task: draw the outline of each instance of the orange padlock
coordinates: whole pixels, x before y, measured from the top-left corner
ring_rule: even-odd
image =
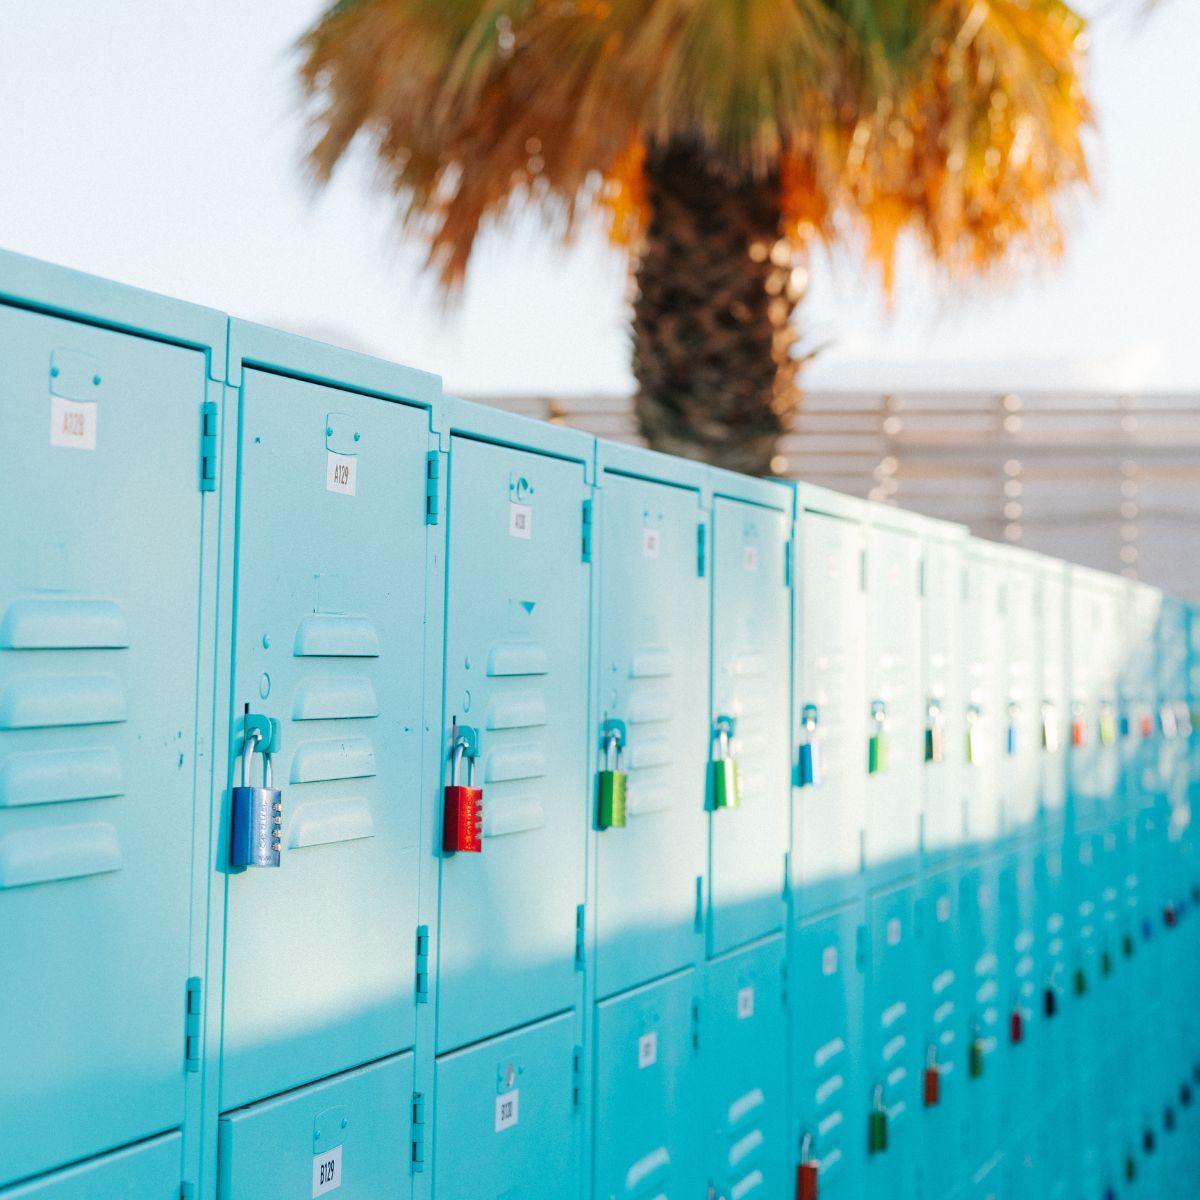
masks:
[[[473,730],[456,729],[454,734],[450,782],[444,789],[443,849],[448,852],[481,853],[481,847],[483,790],[473,786],[474,760],[477,748]],[[467,762],[467,784],[458,783],[458,773],[464,757]]]

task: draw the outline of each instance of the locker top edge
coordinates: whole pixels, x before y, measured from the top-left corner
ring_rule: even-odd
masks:
[[[743,501],[784,512],[790,518],[794,510],[793,487],[786,481],[757,478],[721,468],[708,467],[712,495]]]
[[[602,487],[606,471],[693,490],[701,495],[701,502],[708,506],[711,489],[711,479],[708,467],[699,461],[682,458],[641,447],[599,439],[595,442],[597,482]]]
[[[220,311],[84,273],[67,267],[0,249],[0,302],[143,337],[198,349],[206,354],[210,379],[224,379],[229,319]]]
[[[515,448],[584,463],[586,478],[591,481],[596,452],[594,436],[579,430],[534,419],[452,396],[444,398],[443,449],[448,449],[447,437],[456,434]]]
[[[795,496],[795,513],[798,520],[806,511],[839,518],[850,521],[865,522],[867,515],[867,502],[862,499],[834,491],[821,486],[802,482],[796,482],[791,485]]]

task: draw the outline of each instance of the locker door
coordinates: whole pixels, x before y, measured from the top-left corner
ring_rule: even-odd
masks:
[[[601,491],[600,540],[599,717],[592,732],[603,753],[608,722],[623,724],[622,765],[628,773],[625,825],[600,829],[596,840],[597,902],[597,993],[603,997],[688,965],[703,957],[703,880],[707,867],[706,779],[708,756],[706,688],[708,677],[709,631],[709,585],[697,568],[697,531],[703,520],[697,492],[605,472]]]
[[[1040,590],[1040,654],[1042,701],[1041,707],[1040,802],[1044,828],[1050,833],[1062,830],[1066,798],[1066,758],[1070,729],[1066,685],[1066,645],[1065,614],[1066,592],[1061,564],[1043,569]]]
[[[922,669],[920,581],[921,541],[915,536],[874,525],[867,534],[867,706],[864,714],[869,736],[862,749],[864,769],[868,772],[866,787],[865,863],[875,886],[910,872],[916,867],[923,802],[922,775],[925,705],[921,690]]]
[[[1005,834],[1019,836],[1031,833],[1038,814],[1042,728],[1037,618],[1039,610],[1038,581],[1032,570],[1024,566],[1013,566],[1007,571],[1004,585],[1005,637],[1005,685],[1003,783],[1004,793],[1001,803]]]
[[[440,928],[438,1044],[446,1050],[572,1007],[578,990],[575,948],[578,906],[583,903],[583,858],[591,803],[586,777],[587,711],[587,579],[580,552],[581,508],[586,493],[582,464],[456,437],[451,450],[444,729],[448,765],[453,722],[477,729],[480,757],[475,778],[483,784],[482,853],[450,853],[442,859]]]
[[[963,739],[966,764],[963,774],[966,837],[979,849],[986,849],[1000,834],[1002,823],[1000,780],[1006,751],[1006,707],[1004,669],[1006,645],[1001,572],[989,551],[976,549],[967,558],[964,580],[964,685]]]
[[[789,525],[784,513],[719,496],[714,500],[712,706],[714,754],[718,753],[716,733],[720,718],[734,721],[732,750],[739,782],[740,802],[736,807],[714,807],[710,817],[711,892],[710,955],[716,955],[782,928],[784,920],[784,868],[788,839],[790,753],[789,736],[790,595],[785,578]]]
[[[596,1009],[594,1127],[595,1196],[611,1200],[677,1200],[704,1194],[698,1133],[703,1110],[698,1080],[693,1024],[694,972],[689,970],[599,1004]]]
[[[424,619],[424,482],[428,417],[419,409],[249,369],[242,392],[233,694],[233,754],[242,754],[246,712],[279,721],[282,742],[271,766],[284,803],[280,868],[233,871],[227,881],[222,1110],[228,1110],[402,1049],[413,1043],[423,657],[413,640]],[[280,537],[283,511],[304,537]],[[330,467],[347,463],[348,483],[333,479]],[[219,864],[230,863],[228,832],[220,847]],[[240,780],[241,758],[232,767],[230,785]]]
[[[205,399],[206,363],[201,353],[0,307],[0,389],[6,413],[0,510],[9,516],[0,546],[0,958],[6,965],[0,998],[0,1186],[179,1125],[183,1117],[182,1016],[188,970],[197,736],[196,713],[202,505],[197,479],[201,405]]]
[[[796,913],[803,918],[849,899],[861,883],[865,783],[862,760],[865,696],[865,603],[862,586],[861,560],[865,537],[860,523],[808,511],[801,516],[799,586],[796,593],[797,667],[793,721],[800,760],[798,765],[793,850],[797,876]]]
[[[924,551],[923,649],[924,667],[925,739],[923,849],[926,863],[941,863],[962,844],[964,820],[962,786],[965,752],[963,681],[961,665],[963,651],[962,552],[958,545],[933,539],[926,541]]]

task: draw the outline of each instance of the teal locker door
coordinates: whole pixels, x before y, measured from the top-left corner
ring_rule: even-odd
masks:
[[[606,472],[599,493],[600,560],[599,712],[592,731],[604,765],[604,731],[609,722],[621,722],[626,732],[618,766],[628,773],[625,823],[603,828],[598,810],[591,815],[597,829],[596,990],[602,998],[688,965],[703,957],[703,880],[707,867],[706,773],[709,754],[706,697],[709,645],[709,585],[698,569],[697,540],[704,519],[696,492]]]
[[[796,591],[796,682],[793,708],[794,740],[798,748],[793,853],[798,884],[795,912],[802,919],[848,900],[861,885],[865,784],[862,760],[865,698],[865,608],[861,564],[865,541],[861,523],[807,511],[800,518],[799,586]]]
[[[282,743],[272,762],[274,782],[282,791],[281,866],[230,873],[227,884],[222,1110],[231,1109],[405,1048],[413,1043],[423,671],[419,637],[424,615],[424,480],[428,417],[418,409],[257,371],[247,371],[242,392],[232,754],[242,755],[245,712],[279,721]],[[283,510],[304,537],[279,536]],[[218,865],[228,870],[230,838],[223,836]],[[241,782],[241,757],[234,759],[230,785]],[[348,464],[345,483],[332,470]]]
[[[874,885],[911,872],[917,863],[923,802],[923,754],[926,706],[922,690],[922,667],[920,583],[922,544],[916,535],[873,526],[867,534],[867,702],[864,715],[868,735],[862,747],[862,768],[867,771],[865,815],[865,861]]]
[[[876,1200],[915,1195],[917,1160],[921,1137],[921,1056],[918,975],[919,949],[915,935],[915,889],[907,886],[874,895],[868,900],[869,948],[866,988],[866,1099],[870,1112],[861,1132],[868,1151],[864,1195]],[[875,1135],[880,1125],[886,1126],[885,1143],[881,1146]]]
[[[923,651],[924,703],[925,707],[923,852],[926,863],[937,865],[956,852],[964,840],[963,773],[966,759],[962,662],[964,633],[962,591],[963,554],[960,545],[929,539],[924,546]]]
[[[1004,585],[1005,647],[1005,705],[1002,715],[1004,792],[1001,804],[1006,835],[1021,837],[1032,834],[1038,816],[1042,722],[1039,670],[1040,649],[1037,624],[1039,609],[1037,576],[1025,564],[1008,569]]]
[[[787,1024],[784,997],[785,941],[780,935],[758,945],[734,952],[708,965],[700,1035],[701,1089],[706,1105],[705,1138],[701,1149],[711,1196],[760,1200],[788,1195],[792,1188],[787,1130],[788,1099]]]
[[[485,1197],[507,1200],[570,1200],[581,1195],[580,1129],[581,1119],[577,1091],[574,1015],[564,1015],[442,1057],[437,1061],[433,1123],[426,1136],[432,1139],[433,1200],[480,1200]]]
[[[0,307],[0,388],[6,415],[0,509],[10,516],[0,546],[0,958],[5,964],[0,1001],[0,1186],[180,1125],[184,1112],[182,1020],[189,964],[189,884],[193,864],[201,511],[197,456],[207,367],[201,353]]]
[[[817,1165],[820,1195],[825,1200],[860,1200],[863,1194],[867,1115],[862,1078],[863,965],[859,960],[859,942],[865,930],[863,906],[856,903],[800,926],[794,939],[789,979],[794,982],[789,1014],[793,1082],[791,1124],[797,1163]]]
[[[413,1114],[424,1115],[424,1100],[413,1098],[413,1055],[407,1052],[221,1116],[218,1131],[218,1200],[291,1200],[295,1197],[334,1195],[336,1200],[399,1200],[412,1195]]]
[[[790,525],[782,512],[718,496],[714,502],[712,673],[713,755],[719,755],[716,727],[719,717],[735,722],[732,746],[740,796],[738,805],[715,808],[710,817],[711,893],[710,954],[715,956],[784,927],[784,887],[788,829],[790,760],[789,733],[790,595],[785,574]],[[710,784],[710,808],[715,803]]]
[[[605,1200],[680,1200],[704,1194],[698,1133],[703,1111],[693,1024],[695,972],[688,970],[595,1006],[593,1123],[594,1195]]]
[[[1066,759],[1070,728],[1066,680],[1066,590],[1061,563],[1043,568],[1039,594],[1039,649],[1041,694],[1040,763],[1040,806],[1043,827],[1049,834],[1062,830],[1066,801]]]
[[[171,1133],[40,1178],[27,1184],[0,1190],[0,1200],[100,1200],[134,1198],[138,1200],[179,1200],[180,1188],[181,1134]]]
[[[483,789],[482,852],[455,852],[442,858],[439,962],[438,1045],[444,1051],[570,1008],[577,1000],[576,937],[578,908],[584,901],[584,855],[591,802],[586,774],[587,714],[588,593],[581,551],[582,505],[586,495],[582,464],[456,437],[451,448],[444,730],[448,771],[453,722],[477,729],[480,758],[474,776]]]
[[[919,921],[921,1006],[918,1018],[923,1035],[920,1047],[920,1096],[923,1151],[920,1161],[921,1194],[929,1200],[943,1200],[957,1192],[966,1165],[962,1151],[966,1070],[963,1062],[961,956],[958,941],[961,933],[959,917],[958,872],[951,868],[928,874],[924,880]]]
[[[962,776],[966,835],[976,851],[987,850],[1000,834],[1003,821],[1000,784],[1006,749],[1005,736],[1006,706],[1004,669],[1006,646],[1002,575],[991,552],[977,546],[967,557],[964,574],[964,624],[962,742],[966,763]]]

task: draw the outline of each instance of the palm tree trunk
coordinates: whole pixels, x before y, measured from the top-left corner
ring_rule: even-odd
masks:
[[[793,250],[782,236],[778,176],[752,178],[730,172],[695,144],[676,140],[647,152],[645,174],[651,215],[636,269],[637,292],[634,304],[634,371],[639,387],[635,408],[641,432],[652,448],[759,475],[770,474],[781,434],[787,430],[797,403],[796,375],[801,362],[793,353],[797,337],[791,325],[792,310],[803,291],[804,273],[793,274]]]

